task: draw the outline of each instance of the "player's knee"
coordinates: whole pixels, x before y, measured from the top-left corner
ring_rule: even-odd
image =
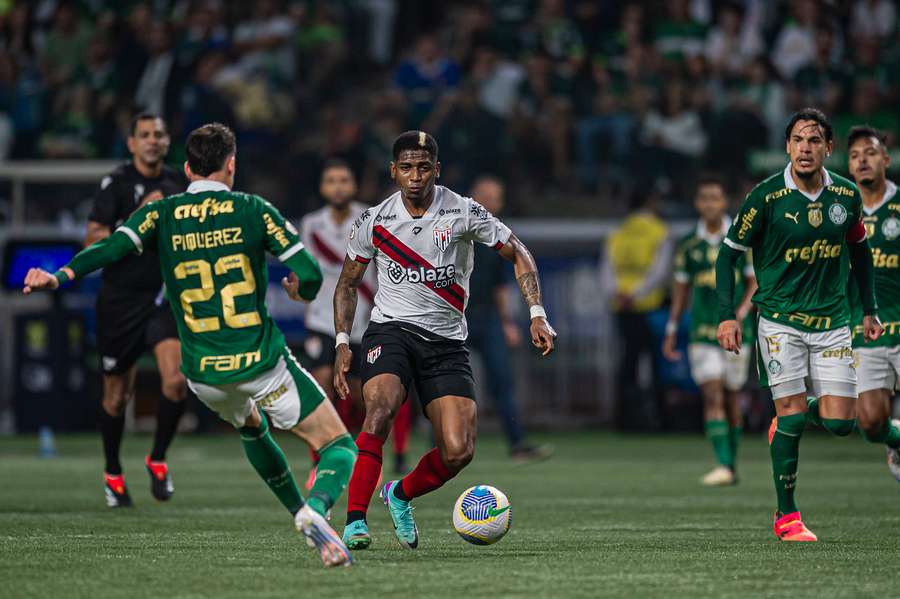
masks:
[[[450,443],[441,449],[441,456],[442,460],[450,472],[454,474],[460,471],[468,465],[472,460],[474,456],[474,445],[470,443]]]
[[[128,403],[132,399],[132,395],[126,392],[108,392],[103,394],[102,403],[102,408],[110,417],[118,417],[123,414]]]
[[[855,426],[855,420],[837,419],[833,419],[823,418],[822,421],[823,427],[835,436],[841,436],[841,437],[850,435],[853,431]]]
[[[857,425],[865,437],[870,440],[879,435],[882,430],[884,422],[877,415],[863,411],[859,411],[857,415]]]
[[[161,387],[163,396],[170,401],[175,402],[179,402],[185,400],[187,396],[187,385],[186,380],[183,374],[177,372],[177,374],[165,377],[162,381]]]
[[[366,414],[363,429],[366,432],[384,438],[389,434],[392,421],[395,411],[389,401],[379,400],[366,401]]]

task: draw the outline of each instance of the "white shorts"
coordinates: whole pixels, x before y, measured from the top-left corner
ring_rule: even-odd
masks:
[[[854,355],[858,380],[857,387],[858,393],[880,389],[886,389],[893,393],[900,375],[900,346],[882,346],[878,347],[859,347],[854,350]]]
[[[811,393],[817,397],[832,395],[844,397],[856,397],[857,374],[853,364],[850,329],[846,326],[824,332],[807,332],[760,317],[758,327],[758,347],[759,353],[757,366],[761,385],[770,387],[774,400],[804,392]]]
[[[189,387],[203,403],[236,428],[244,426],[254,404],[265,412],[274,427],[287,431],[294,427],[324,399],[325,393],[308,372],[303,369],[287,349],[273,368],[250,380],[237,383],[214,386],[188,380]]]
[[[750,357],[750,346],[742,346],[740,355],[725,351],[720,346],[706,343],[693,343],[688,346],[688,353],[691,375],[695,383],[699,385],[716,380],[721,380],[728,391],[739,391],[747,382]]]

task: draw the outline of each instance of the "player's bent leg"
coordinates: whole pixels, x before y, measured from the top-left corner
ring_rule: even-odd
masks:
[[[348,491],[347,521],[343,536],[344,541],[353,549],[366,549],[371,542],[366,521],[368,508],[381,475],[384,442],[390,430],[391,424],[407,392],[406,388],[398,375],[387,373],[375,375],[364,383],[362,392],[366,407],[366,415],[361,432],[356,441],[359,454],[351,476]]]
[[[133,366],[121,373],[107,373],[103,375],[103,393],[99,419],[105,458],[104,481],[104,492],[108,507],[131,507],[133,503],[125,482],[119,457],[125,422],[124,412],[127,405],[133,398],[136,370]]]
[[[324,365],[314,368],[310,371],[312,376],[319,385],[325,392],[327,397],[333,402],[335,401],[335,396],[333,388],[333,366]],[[310,454],[311,466],[305,485],[307,492],[311,489],[315,481],[319,456],[315,449],[311,445],[309,449]],[[340,410],[338,405],[338,412],[340,416]]]
[[[186,380],[180,369],[181,363],[179,339],[167,338],[154,345],[154,352],[161,379],[162,395],[157,408],[157,422],[152,450],[144,461],[150,478],[152,495],[158,500],[163,501],[170,499],[175,490],[166,461],[166,453],[174,437],[187,405],[186,399],[188,392]]]
[[[775,401],[777,424],[772,434],[770,446],[774,481],[778,506],[774,518],[774,532],[781,541],[813,541],[817,540],[814,534],[805,527],[794,499],[796,489],[800,439],[806,424],[806,415],[807,407],[805,390],[791,394],[786,394],[803,386],[803,379],[774,385],[772,390]]]
[[[719,465],[701,479],[702,484],[709,486],[720,486],[734,484],[735,480],[734,471],[734,458],[725,406],[724,389],[721,379],[705,381],[700,386],[704,402],[704,427],[705,433],[712,446]]]
[[[856,394],[855,385],[851,387],[845,384],[839,384],[826,382],[818,383],[814,380],[813,387],[821,386],[825,394],[816,393],[819,413],[823,427],[833,435],[842,437],[850,435],[855,428],[856,412]]]
[[[857,425],[866,440],[873,443],[882,443],[886,445],[887,463],[890,471],[896,480],[900,483],[900,421],[890,419],[890,399],[891,395],[888,389],[872,389],[860,392],[857,404]]]
[[[292,432],[308,443],[319,455],[319,463],[315,482],[311,489],[307,502],[310,507],[323,515],[327,513],[347,487],[357,456],[357,448],[340,419],[332,403],[328,401],[323,401],[293,428]]]

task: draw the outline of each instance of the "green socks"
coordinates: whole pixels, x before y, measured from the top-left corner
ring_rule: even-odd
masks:
[[[249,427],[242,427],[238,429],[243,447],[249,461],[254,468],[278,499],[291,514],[295,514],[304,504],[303,498],[295,482],[284,454],[270,434],[265,414],[260,413],[262,421],[259,428]]]
[[[705,431],[706,435],[713,447],[716,458],[721,465],[733,469],[735,462],[735,456],[728,424],[725,420],[708,420],[705,424]]]
[[[776,430],[771,443],[770,449],[775,487],[779,513],[784,514],[798,511],[794,498],[798,466],[799,450],[799,442],[808,417],[804,414],[794,414],[788,416],[778,417]]]
[[[330,509],[347,486],[357,457],[357,448],[350,434],[344,434],[317,450],[320,457],[318,464],[315,482],[309,494],[308,503],[312,509],[323,515]]]
[[[889,421],[886,421],[878,432],[872,435],[871,436],[861,429],[860,430],[866,440],[875,443],[882,443],[892,448],[900,448],[900,430]]]

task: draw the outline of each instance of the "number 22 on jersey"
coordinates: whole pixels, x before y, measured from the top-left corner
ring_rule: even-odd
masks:
[[[218,316],[199,318],[194,316],[193,303],[210,301],[215,294],[213,274],[221,276],[233,269],[241,269],[243,280],[225,285],[219,293],[225,325],[234,329],[260,325],[262,321],[258,311],[237,313],[235,298],[255,293],[256,285],[249,258],[244,254],[233,254],[221,257],[212,266],[208,261],[200,259],[181,262],[174,269],[175,278],[181,280],[194,275],[200,278],[200,287],[183,290],[180,295],[180,302],[184,312],[184,320],[190,330],[195,333],[206,333],[220,330],[221,324]]]

